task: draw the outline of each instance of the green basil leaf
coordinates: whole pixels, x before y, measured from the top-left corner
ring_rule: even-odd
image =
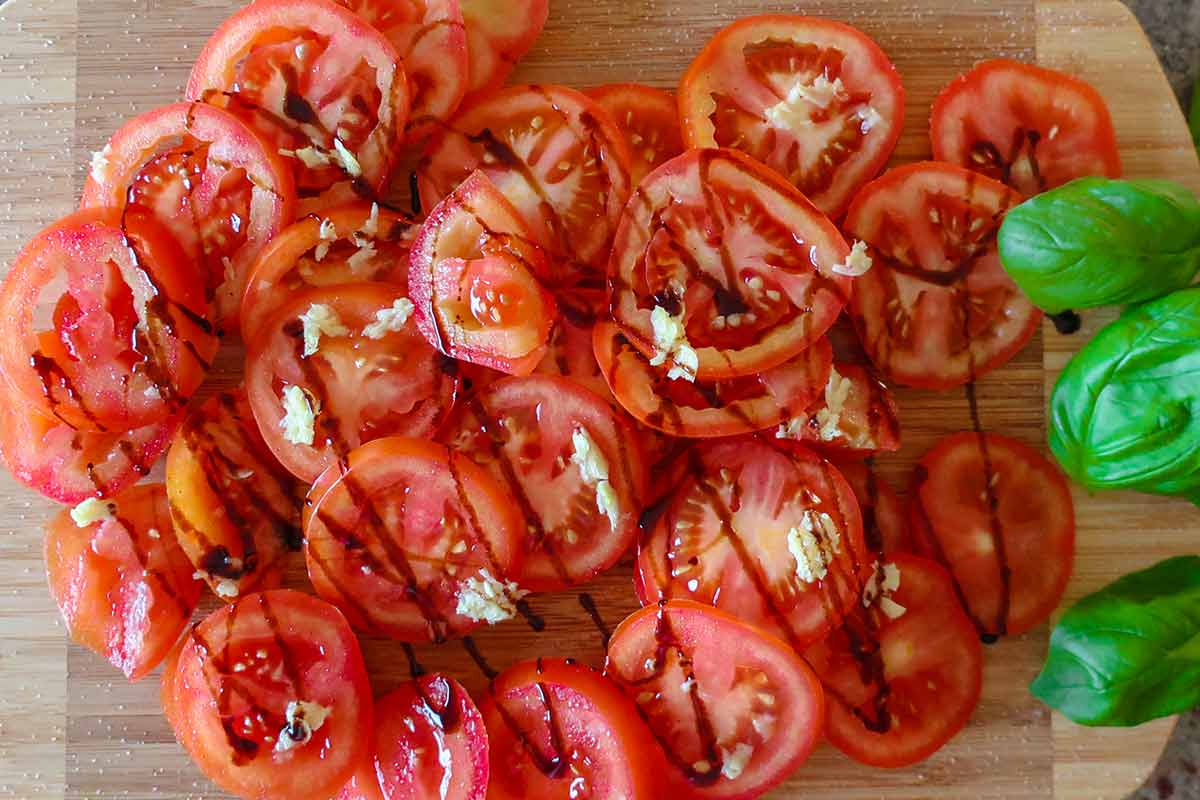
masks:
[[[1200,706],[1200,557],[1188,556],[1166,560],[1149,569],[1133,573],[1083,599],[1066,612],[1053,631],[1046,663],[1030,687],[1034,695],[1078,723],[1087,725],[1130,726]]]
[[[1091,177],[1078,179],[1024,202],[1007,213],[999,232],[999,253],[1007,273],[1036,305],[1053,315],[1066,310],[1135,303],[1160,296],[1189,285],[1200,267],[1200,204],[1187,188],[1165,181],[1125,181]]]
[[[1092,490],[1122,488],[1157,494],[1200,498],[1200,288],[1183,290],[1131,309],[1102,330],[1076,354],[1060,376],[1050,399],[1049,446],[1064,470],[1077,482]]]

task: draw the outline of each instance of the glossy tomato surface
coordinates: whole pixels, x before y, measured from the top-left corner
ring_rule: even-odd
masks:
[[[623,133],[630,152],[631,183],[635,187],[654,169],[683,152],[684,148],[678,114],[678,104],[672,95],[659,89],[635,83],[619,83],[606,85],[587,90],[587,94],[606,110]]]
[[[831,367],[828,381],[822,394],[801,413],[784,421],[774,435],[781,441],[794,441],[819,448],[824,452],[837,452],[849,454],[865,454],[899,449],[901,441],[898,405],[891,391],[868,370],[858,365],[836,364]]]
[[[675,796],[694,798],[758,798],[790,776],[806,759],[821,736],[825,715],[823,689],[812,671],[788,644],[714,608],[687,601],[673,601],[643,608],[624,621],[613,634],[604,671],[624,689],[654,733],[670,765],[670,780]]]
[[[471,104],[489,95],[501,87],[518,62],[530,49],[546,22],[549,12],[549,0],[460,0],[467,35],[469,70],[469,90],[463,105]]]
[[[835,218],[842,216],[856,190],[882,170],[898,140],[904,120],[904,91],[894,66],[876,43],[859,30],[839,22],[793,15],[765,15],[741,19],[716,34],[688,69],[680,83],[679,100],[685,143],[690,147],[726,147],[738,149],[772,168],[807,196],[817,208]]]
[[[830,456],[831,461],[841,473],[851,487],[859,504],[863,521],[864,543],[869,553],[888,555],[915,551],[908,516],[908,509],[890,483],[879,474],[879,470],[870,460],[864,461],[852,456]]]

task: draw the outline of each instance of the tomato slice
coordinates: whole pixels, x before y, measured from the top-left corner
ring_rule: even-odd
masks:
[[[300,198],[338,195],[328,190],[341,183],[377,196],[382,192],[393,167],[409,115],[409,83],[398,53],[382,34],[353,12],[324,0],[260,0],[241,9],[222,24],[205,45],[190,76],[186,98],[222,106],[247,122],[289,160]]]
[[[340,4],[356,12],[386,37],[402,60],[409,84],[411,105],[405,138],[412,140],[426,135],[451,116],[458,107],[467,89],[469,77],[467,38],[459,0],[335,0]]]
[[[901,443],[898,406],[890,390],[863,367],[838,363],[832,367],[823,393],[801,413],[784,421],[774,434],[777,439],[800,442],[826,451],[859,454],[898,450]]]
[[[690,449],[685,476],[662,506],[660,516],[638,546],[638,591],[644,605],[663,599],[688,599],[710,604],[783,638],[799,652],[841,624],[846,609],[855,607],[866,570],[862,520],[852,489],[834,466],[811,451],[778,449],[761,440],[745,439],[710,443]]]
[[[459,0],[466,28],[469,68],[469,90],[463,102],[464,107],[490,95],[501,87],[520,59],[527,53],[542,30],[549,14],[549,0]]]
[[[979,701],[982,684],[982,649],[973,627],[957,601],[950,576],[934,562],[904,554],[893,554],[877,573],[877,592],[846,626],[803,654],[824,683],[827,713],[826,736],[840,750],[857,761],[871,766],[895,768],[915,764],[932,755],[964,727]]]
[[[1022,199],[1005,185],[954,165],[926,162],[895,168],[861,190],[843,223],[847,234],[865,242],[874,266],[857,280],[850,310],[864,350],[886,380],[925,389],[947,389],[969,382],[1007,362],[1031,339],[1043,316],[1004,272],[997,250],[996,235],[1005,212]]]
[[[554,286],[569,286],[586,280],[597,287],[602,279],[614,230],[629,193],[629,155],[622,134],[607,113],[590,98],[572,89],[556,85],[510,86],[460,112],[446,129],[431,139],[417,168],[422,206],[430,209],[477,169],[481,170],[511,202],[530,227],[536,240],[547,248],[553,263],[553,273],[548,276]]]
[[[431,436],[453,407],[458,381],[455,365],[430,347],[408,317],[412,307],[398,288],[380,283],[356,283],[310,289],[290,296],[248,346],[246,384],[250,403],[264,439],[281,464],[303,481],[310,482],[329,466],[364,442],[392,435]]]
[[[280,156],[246,124],[225,110],[198,103],[177,103],[146,113],[125,124],[95,158],[83,194],[82,207],[104,207],[143,213],[161,223],[181,245],[189,261],[201,269],[218,326],[236,331],[241,298],[250,268],[261,249],[293,219],[295,212],[295,186],[291,171]]]
[[[410,247],[419,227],[411,217],[375,204],[353,203],[319,214],[311,214],[287,227],[264,248],[252,267],[242,302],[242,329],[246,341],[252,339],[269,317],[294,293],[309,287],[334,285],[364,281],[380,281],[406,289]]]
[[[361,735],[373,725],[371,692],[359,645],[343,616],[322,600],[291,590],[274,590],[248,595],[214,612],[188,634],[163,687],[164,708],[177,737],[203,772],[223,789],[242,798],[257,800],[285,797],[328,797],[334,795],[367,756],[368,737]]]
[[[679,85],[679,104],[685,142],[690,148],[725,147],[737,149],[771,167],[807,196],[817,208],[834,218],[841,217],[856,191],[882,169],[897,144],[904,120],[904,91],[894,66],[876,43],[856,28],[833,21],[793,15],[764,15],[741,19],[717,33],[691,65]]]
[[[336,463],[320,477],[309,494],[305,549],[310,577],[319,594],[338,606],[356,628],[406,641],[441,641],[468,632],[485,621],[493,623],[515,615],[526,592],[509,581],[521,568],[522,520],[512,498],[488,473],[465,456],[423,440],[390,437],[373,441],[349,453],[346,467]]]
[[[534,374],[567,377],[615,406],[620,407],[608,386],[593,349],[593,329],[606,307],[604,292],[598,289],[577,289],[557,292],[555,300],[559,314],[548,338],[546,354],[536,367]]]
[[[478,462],[513,495],[524,518],[526,557],[517,581],[533,591],[552,591],[585,582],[613,566],[636,542],[647,474],[636,431],[630,423],[601,398],[567,379],[553,377],[533,376],[505,378],[467,397],[439,436],[451,447]]]
[[[827,383],[832,361],[832,349],[824,337],[785,363],[755,375],[715,381],[688,381],[679,377],[671,377],[666,366],[653,366],[632,344],[621,328],[611,322],[598,322],[594,332],[595,355],[605,379],[621,406],[640,422],[652,429],[674,436],[708,438],[738,435],[777,426],[814,403]]]
[[[1050,69],[1003,59],[983,61],[944,88],[933,105],[930,134],[934,159],[957,164],[1003,182],[1028,197],[1084,176],[1099,175],[1117,179],[1121,174],[1121,163],[1110,113],[1101,95],[1084,81]]]
[[[661,765],[655,741],[634,707],[617,686],[593,669],[569,660],[539,659],[515,664],[493,681],[480,707],[488,732],[491,754],[491,783],[488,793],[489,800],[577,800],[581,798],[624,798],[628,800],[658,800]]]
[[[1061,600],[1072,571],[1075,537],[1074,509],[1069,487],[1060,470],[1037,451],[1017,441],[996,434],[963,432],[942,439],[917,464],[913,486],[912,525],[919,552],[942,563],[955,578],[963,605],[987,643],[1003,635],[1020,635],[1049,617]]]
[[[672,793],[687,798],[756,799],[783,781],[805,761],[820,738],[825,716],[823,689],[812,671],[787,644],[711,607],[687,601],[674,601],[640,609],[615,630],[608,651],[605,671],[633,700],[666,754]]]
[[[178,417],[126,432],[106,433],[73,429],[52,416],[10,397],[0,407],[0,459],[11,474],[24,485],[60,503],[75,505],[90,497],[109,498],[130,487],[149,472],[162,453],[166,451],[179,422]]]
[[[587,94],[608,112],[623,133],[630,152],[631,182],[634,187],[640,184],[647,174],[684,151],[677,102],[671,94],[642,84],[624,83],[601,86],[587,90]]]
[[[45,562],[51,591],[73,640],[101,655],[133,681],[144,676],[162,661],[186,628],[203,586],[192,577],[192,566],[176,541],[163,485],[147,484],[127,490],[106,501],[89,501],[95,512],[85,506],[60,512],[46,525]]]
[[[686,376],[707,380],[744,376],[783,364],[821,338],[834,322],[850,296],[851,278],[835,273],[833,267],[847,260],[850,251],[836,227],[795,189],[768,170],[735,150],[693,150],[668,162],[643,181],[622,216],[613,249],[610,272],[610,310],[631,343],[650,359],[668,363]],[[677,336],[667,336],[663,328],[682,327]]]
[[[291,475],[277,463],[258,429],[244,390],[221,393],[189,413],[176,435],[166,460],[166,482],[171,514],[182,549],[219,598],[229,601],[254,591],[279,587],[282,581],[288,554],[301,548],[300,503],[304,494]]]
[[[416,308],[418,327],[435,348],[452,357],[512,374],[529,374],[543,358],[555,314],[554,300],[534,276],[547,274],[544,252],[533,242],[520,214],[482,171],[476,171],[430,212],[414,242],[410,259],[409,285]]]
[[[838,456],[830,455],[830,459],[850,485],[859,504],[863,522],[865,546],[869,552],[886,555],[911,552],[915,549],[909,524],[907,510],[892,485],[881,476],[870,461],[862,461],[852,456]]]
[[[148,217],[95,208],[74,213],[39,233],[20,253],[0,289],[0,316],[5,327],[0,339],[0,371],[24,401],[73,428],[104,432],[129,430],[164,421],[178,411],[202,381],[219,344],[204,316],[206,307],[202,282],[168,232]]]

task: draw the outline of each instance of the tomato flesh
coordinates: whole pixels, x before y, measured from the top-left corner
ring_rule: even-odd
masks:
[[[636,187],[654,169],[683,152],[684,148],[675,98],[664,91],[640,84],[627,83],[607,85],[588,90],[587,94],[606,110],[624,134],[630,154],[631,184]]]
[[[488,96],[501,87],[518,62],[529,50],[544,26],[549,14],[549,0],[460,0],[467,36],[469,71],[469,91],[463,102],[464,106],[471,105]]]
[[[838,469],[851,487],[859,504],[863,520],[864,544],[869,552],[886,555],[897,553],[911,553],[915,550],[906,507],[890,483],[881,476],[870,461],[862,461],[852,456],[832,456],[831,461]]]

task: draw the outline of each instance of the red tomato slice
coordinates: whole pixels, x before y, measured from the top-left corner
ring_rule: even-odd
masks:
[[[1003,59],[984,61],[946,85],[933,105],[930,133],[934,159],[957,164],[1003,182],[1028,197],[1084,176],[1097,175],[1116,178],[1121,176],[1121,163],[1109,110],[1100,94],[1086,82],[1056,71]]]
[[[303,494],[293,477],[278,464],[260,433],[243,389],[219,394],[189,413],[176,435],[166,460],[166,482],[171,514],[182,549],[219,598],[229,601],[254,591],[279,587],[282,581],[288,553],[301,548],[300,504]]]
[[[98,520],[89,522],[83,508],[62,511],[48,523],[45,542],[45,561],[51,591],[73,640],[101,655],[133,681],[143,677],[163,660],[186,628],[203,586],[192,577],[192,566],[179,546],[172,528],[164,487],[159,483],[134,487],[104,502],[92,500]]]
[[[613,323],[601,322],[595,325],[594,344],[596,359],[614,396],[633,417],[650,428],[673,436],[708,438],[738,435],[777,426],[814,403],[827,383],[832,361],[832,349],[824,337],[785,363],[755,375],[716,381],[691,381],[669,376],[667,366],[655,367],[634,347],[621,329]]]
[[[897,403],[890,390],[861,366],[838,364],[832,367],[823,393],[801,413],[784,421],[775,434],[776,439],[801,442],[826,451],[859,454],[899,450],[901,442]]]
[[[186,97],[225,107],[260,132],[276,151],[288,157],[300,198],[320,197],[337,184],[350,184],[375,196],[382,192],[393,167],[409,115],[409,86],[404,67],[392,45],[364,19],[329,0],[260,0],[241,9],[222,24],[205,45],[190,76]]]
[[[463,102],[464,107],[490,95],[501,87],[520,59],[527,53],[542,30],[549,14],[549,0],[459,0],[466,27],[469,67],[469,91]]]
[[[614,632],[608,651],[605,671],[634,701],[667,756],[672,794],[678,797],[752,800],[781,783],[805,761],[820,738],[826,715],[822,687],[812,671],[787,644],[711,607],[687,601],[674,601],[644,608],[627,618]]]
[[[517,581],[533,591],[554,591],[585,582],[613,566],[635,543],[647,475],[636,432],[631,423],[600,398],[566,378],[531,376],[505,378],[467,397],[440,434],[441,441],[479,463],[513,495],[524,518],[526,557]]]
[[[183,248],[189,261],[201,268],[208,294],[214,305],[214,318],[219,326],[236,331],[240,304],[249,270],[263,247],[294,219],[295,187],[291,170],[271,147],[236,116],[215,107],[197,103],[178,103],[149,112],[125,124],[95,158],[83,194],[82,207],[102,207],[146,213],[167,228]]]
[[[837,748],[855,760],[872,766],[895,768],[917,763],[932,755],[964,727],[979,701],[982,682],[982,648],[971,624],[958,603],[950,577],[935,563],[906,554],[893,554],[875,579],[884,582],[889,573],[898,584],[894,589],[878,586],[878,594],[843,627],[803,654],[825,685],[827,714],[826,735]]]
[[[520,571],[522,519],[512,499],[488,473],[466,457],[429,442],[394,437],[375,440],[349,453],[345,467],[337,463],[321,476],[309,493],[305,548],[310,577],[319,594],[338,606],[358,629],[407,641],[440,641],[466,633],[485,621],[493,624],[514,615],[525,592],[509,582]]]
[[[617,686],[592,669],[569,660],[541,659],[517,663],[494,680],[480,708],[488,731],[491,754],[491,782],[488,800],[573,800],[580,797],[637,800],[660,800],[659,785],[662,768],[655,741],[634,707]]]
[[[1053,463],[1030,447],[1001,435],[966,432],[945,437],[921,459],[915,471],[911,522],[919,552],[942,563],[956,580],[964,606],[987,643],[1002,635],[1020,635],[1046,619],[1059,604],[1071,574],[1074,558],[1075,526],[1073,502],[1065,477]]]
[[[643,181],[622,216],[614,244],[609,277],[611,314],[633,345],[652,360],[665,361],[687,375],[709,380],[749,375],[784,363],[823,337],[849,299],[851,279],[835,273],[833,267],[846,261],[850,251],[837,228],[795,189],[768,170],[735,150],[691,150],[662,166]],[[664,329],[682,325],[680,336],[668,337]],[[695,357],[680,356],[690,349]]]
[[[14,396],[0,406],[0,459],[11,474],[21,483],[60,503],[75,505],[90,497],[109,498],[126,489],[150,472],[151,468],[168,446],[179,422],[177,417],[127,432],[110,433],[76,430],[31,406],[20,404]]]
[[[664,599],[687,599],[708,603],[783,638],[799,652],[840,625],[847,608],[855,608],[867,567],[861,515],[851,487],[832,465],[809,450],[782,451],[760,440],[741,439],[698,446],[689,451],[686,474],[665,503],[648,536],[640,542],[637,567],[639,595],[645,605]]]
[[[411,306],[398,288],[380,283],[357,283],[310,289],[290,296],[248,346],[246,380],[249,399],[265,441],[280,462],[299,479],[310,483],[326,468],[366,441],[393,435],[430,436],[453,407],[458,381],[455,365],[433,350],[407,318]],[[326,319],[319,338],[311,339],[322,318]],[[318,346],[308,356],[309,340]],[[298,419],[299,428],[288,425]],[[304,419],[311,413],[311,425]]]
[[[409,141],[429,133],[453,114],[467,90],[469,75],[467,37],[458,0],[335,0],[340,4],[356,12],[386,37],[402,60],[409,84],[411,105],[406,133]]]
[[[536,240],[547,248],[553,263],[552,284],[565,287],[585,280],[599,286],[607,262],[612,236],[629,193],[629,153],[619,129],[604,110],[585,95],[563,86],[511,86],[461,111],[442,132],[432,138],[417,169],[422,207],[431,208],[478,168],[487,176],[527,222]]]
[[[926,389],[947,389],[969,382],[1007,362],[1031,339],[1043,316],[1004,272],[997,250],[996,235],[1005,212],[1022,199],[1005,185],[956,166],[926,162],[893,169],[861,190],[843,223],[848,235],[865,241],[874,266],[857,280],[850,311],[865,352],[887,380]]]
[[[410,216],[372,204],[354,203],[319,214],[311,214],[289,226],[265,247],[252,267],[242,302],[242,331],[247,342],[253,338],[268,318],[296,292],[313,286],[328,286],[365,281],[380,281],[406,289],[410,245],[419,228]]]
[[[593,329],[606,307],[604,292],[598,289],[580,289],[557,292],[556,303],[559,314],[548,338],[546,354],[534,370],[535,374],[559,376],[568,378],[601,397],[614,406],[619,406],[606,381],[598,363],[593,347]]]
[[[554,298],[540,286],[535,276],[547,274],[546,261],[519,213],[483,172],[476,171],[430,212],[415,240],[410,258],[409,286],[416,309],[418,327],[432,345],[440,351],[455,358],[511,374],[529,374],[543,358],[555,314]]]
[[[201,383],[219,344],[204,316],[206,305],[200,275],[191,267],[169,233],[152,220],[141,215],[121,216],[116,210],[96,209],[74,213],[39,233],[18,256],[0,289],[0,316],[6,328],[0,339],[0,371],[25,402],[75,428],[102,432],[128,430],[161,422],[176,413]]]
[[[661,90],[635,83],[607,85],[587,90],[587,94],[606,110],[623,133],[630,152],[631,182],[635,187],[652,171],[684,151],[677,102],[673,96]]]
[[[833,21],[793,15],[765,15],[741,19],[718,33],[693,62],[681,82],[678,96],[685,142],[690,148],[734,147],[771,167],[807,196],[815,206],[833,218],[841,217],[855,192],[882,169],[896,146],[904,120],[904,91],[895,68],[876,43],[856,28]]]
[[[880,476],[870,461],[865,462],[849,456],[831,456],[830,459],[850,485],[859,504],[863,522],[864,542],[868,551],[878,554],[891,555],[897,553],[913,552],[914,548],[906,508],[890,483]]]
[[[175,660],[174,673],[163,685],[164,708],[179,740],[205,774],[225,790],[247,800],[270,800],[283,797],[331,797],[367,756],[368,737],[361,735],[372,726],[372,699],[364,662],[352,630],[336,609],[317,599],[289,589],[251,594],[216,611],[191,630]]]

